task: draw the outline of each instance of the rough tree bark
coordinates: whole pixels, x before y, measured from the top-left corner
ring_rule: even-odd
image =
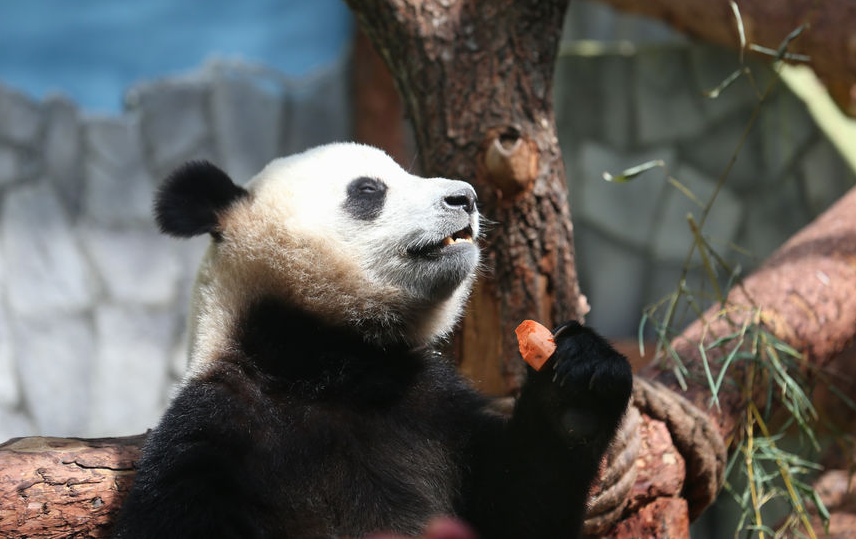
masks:
[[[0,537],[108,537],[112,527],[112,521],[133,481],[135,467],[145,435],[127,437],[82,440],[67,438],[51,438],[35,437],[14,439],[0,445]]]
[[[850,0],[781,0],[774,2],[766,0],[742,0],[737,2],[743,23],[747,43],[753,43],[776,50],[788,34],[806,22],[811,25],[788,47],[790,52],[810,56],[810,64],[819,78],[823,80],[836,103],[850,116],[856,116],[856,32],[856,3]],[[633,12],[664,20],[674,27],[706,41],[736,48],[740,45],[735,16],[728,0],[600,0],[623,11]]]
[[[413,125],[422,173],[468,180],[476,184],[484,214],[497,223],[488,227],[485,265],[489,270],[474,292],[470,309],[480,315],[465,317],[457,344],[462,372],[469,375],[483,391],[495,395],[511,395],[519,386],[524,368],[517,358],[513,329],[522,319],[535,318],[549,324],[583,316],[587,308],[577,286],[567,193],[552,105],[552,73],[567,0],[486,0],[428,1],[408,0],[348,0],[366,32],[390,68]]]

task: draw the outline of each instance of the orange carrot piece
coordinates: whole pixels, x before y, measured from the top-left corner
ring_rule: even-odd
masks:
[[[525,320],[516,328],[515,333],[517,337],[522,358],[532,367],[538,372],[557,348],[550,330],[534,320]]]

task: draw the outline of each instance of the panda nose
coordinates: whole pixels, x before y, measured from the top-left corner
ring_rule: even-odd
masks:
[[[462,209],[469,214],[473,213],[477,199],[476,194],[472,188],[463,188],[444,196],[444,204],[451,209]]]

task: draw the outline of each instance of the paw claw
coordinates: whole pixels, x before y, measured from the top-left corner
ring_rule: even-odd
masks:
[[[561,334],[567,330],[581,326],[581,324],[574,320],[566,322],[556,328],[553,333],[554,340],[558,338]]]

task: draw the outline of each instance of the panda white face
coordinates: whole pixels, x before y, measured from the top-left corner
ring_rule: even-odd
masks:
[[[223,340],[247,306],[260,297],[273,296],[336,325],[351,327],[378,344],[404,342],[414,345],[426,344],[447,334],[457,320],[472,286],[479,260],[479,220],[474,189],[464,182],[438,178],[428,179],[408,174],[381,150],[357,144],[332,144],[271,162],[243,188],[234,185],[222,171],[207,163],[191,164],[175,172],[162,186],[156,207],[159,225],[165,232],[182,237],[208,232],[214,237],[199,271],[192,301],[191,354],[194,364],[203,363],[227,345]]]
[[[466,182],[438,178],[426,179],[407,173],[382,151],[357,144],[335,144],[317,148],[296,156],[274,161],[247,185],[259,203],[267,200],[276,206],[270,210],[278,215],[265,217],[287,224],[288,229],[306,238],[314,237],[337,247],[341,255],[353,258],[366,278],[377,286],[392,286],[415,301],[433,303],[447,299],[474,272],[479,260],[479,250],[475,242],[480,227],[475,192]]]

